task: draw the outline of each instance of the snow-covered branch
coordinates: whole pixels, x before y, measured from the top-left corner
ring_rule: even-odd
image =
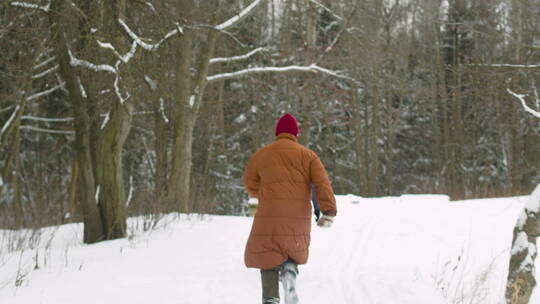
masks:
[[[7,107],[6,108],[0,109],[0,113],[2,113],[6,111],[8,111],[14,107],[15,107],[15,105],[11,105]]]
[[[45,5],[47,6],[42,6],[35,4],[24,2],[14,1],[10,3],[13,6],[28,8],[36,9],[41,10],[45,12],[49,12],[50,8],[50,4]]]
[[[103,42],[99,40],[96,39],[97,44],[102,48],[106,49],[110,49],[111,50],[119,57],[121,57],[119,53],[116,50],[112,44],[107,42]]]
[[[46,133],[57,134],[62,134],[73,135],[76,133],[73,131],[66,131],[60,130],[48,129],[30,126],[21,126],[20,129],[25,130],[40,132]]]
[[[34,79],[40,78],[44,76],[45,76],[51,72],[52,72],[58,69],[59,65],[56,65],[40,73],[36,74],[31,77]]]
[[[135,42],[138,45],[144,49],[150,51],[154,51],[158,49],[162,44],[175,35],[179,34],[183,34],[183,30],[177,22],[176,28],[168,32],[160,41],[155,44],[150,44],[143,41],[143,39],[133,32],[129,27],[122,19],[118,19],[119,24],[123,27],[126,32]],[[147,40],[149,39],[144,39]]]
[[[43,66],[44,66],[53,61],[56,59],[56,56],[54,56],[47,58],[47,59],[40,63],[35,65],[33,68],[34,69],[38,69],[42,67]]]
[[[152,91],[158,90],[157,89],[157,81],[154,80],[147,75],[144,75],[144,78],[146,82],[149,86]]]
[[[333,71],[313,64],[308,66],[297,66],[275,67],[260,67],[250,68],[234,72],[218,74],[212,75],[207,77],[207,81],[210,82],[229,79],[236,78],[252,74],[275,73],[300,72],[320,73],[329,75],[335,77],[354,81],[355,80],[336,71]]]
[[[335,18],[342,22],[345,21],[344,18],[341,17],[336,14],[330,9],[318,1],[314,0],[308,0],[312,3],[318,6],[329,13]]]
[[[260,52],[268,50],[265,48],[258,48],[253,50],[246,54],[237,56],[229,57],[212,58],[209,63],[221,63],[237,61],[247,59],[256,54]]]
[[[105,115],[105,117],[100,128],[101,130],[104,129],[105,125],[106,126],[110,119],[110,112],[107,112]]]
[[[77,77],[78,85],[79,83],[79,88],[81,95],[83,98],[87,98],[88,97],[86,93],[86,91],[82,82],[80,78],[81,77]]]
[[[0,131],[0,140],[3,136],[3,135],[7,130],[17,115],[18,110],[19,112],[20,106],[21,105],[17,105],[17,106],[6,123],[4,125]]]
[[[125,101],[127,101],[131,96],[128,91],[125,98],[123,95],[122,97],[122,95],[119,84],[120,82],[120,77],[117,73],[115,80],[113,84],[115,91],[115,93],[119,100],[122,105]]]
[[[158,14],[158,13],[153,4],[147,1],[144,3],[151,9],[153,13]]]
[[[109,72],[115,74],[117,74],[117,70],[113,67],[111,65],[103,64],[94,64],[90,62],[76,58],[69,49],[68,51],[70,58],[70,62],[71,66],[76,67],[85,67],[93,70],[97,72],[103,71],[104,72]]]
[[[159,99],[160,103],[160,108],[159,110],[165,123],[169,124],[169,119],[167,117],[165,113],[164,98],[162,97]]]
[[[520,68],[540,68],[540,65],[536,64],[537,65],[528,65],[510,64],[471,64],[470,66],[489,67],[501,67]]]
[[[64,87],[65,83],[64,81],[56,86],[49,89],[32,95],[26,98],[27,101],[30,101],[38,98],[49,94],[59,89]]]
[[[217,30],[225,30],[237,24],[243,19],[249,15],[255,8],[263,2],[266,0],[254,0],[250,5],[245,8],[238,14],[226,21],[220,24],[215,27]]]
[[[127,63],[133,58],[134,58],[136,50],[137,50],[137,45],[136,41],[133,41],[132,44],[131,48],[129,52],[122,56],[120,56],[121,61],[125,63]]]
[[[131,175],[129,180],[130,188],[129,186],[128,196],[126,200],[125,205],[126,207],[129,206],[130,203],[132,199],[134,190],[133,183],[133,176]]]
[[[97,44],[102,48],[111,50],[123,63],[128,63],[134,56],[137,49],[137,43],[138,42],[134,41],[133,42],[130,49],[125,55],[121,55],[112,44],[107,42],[103,42],[99,40],[96,40]]]
[[[73,118],[48,118],[42,117],[26,116],[27,115],[21,117],[21,119],[25,120],[29,120],[47,122],[64,122],[73,121]]]
[[[111,43],[104,42],[97,40],[98,45],[103,48],[112,50],[119,59],[116,63],[114,67],[104,64],[100,65],[96,65],[88,62],[77,59],[79,63],[91,69],[111,72],[115,74],[115,79],[113,83],[114,90],[116,95],[121,103],[123,103],[131,97],[128,91],[126,97],[122,96],[120,88],[120,76],[118,72],[121,64],[123,63],[125,64],[129,62],[134,56],[136,52],[139,43],[135,37],[132,43],[130,51],[124,55],[121,55]],[[84,98],[86,95],[84,88],[80,82],[81,92]],[[123,25],[130,31],[129,29],[121,19],[118,21]],[[73,57],[70,51],[70,56],[73,63]]]
[[[526,103],[524,97],[527,95],[519,94],[518,94],[507,88],[508,93],[519,99],[522,105],[526,112],[527,112],[540,119],[540,112],[536,111],[528,106]]]

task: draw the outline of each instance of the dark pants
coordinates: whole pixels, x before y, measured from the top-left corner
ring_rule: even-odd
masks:
[[[282,264],[274,268],[266,270],[261,269],[261,273],[262,293],[263,304],[280,303],[279,286],[280,276],[287,272],[293,273],[294,277],[298,276],[298,271],[297,264],[293,260],[289,259],[289,260]]]

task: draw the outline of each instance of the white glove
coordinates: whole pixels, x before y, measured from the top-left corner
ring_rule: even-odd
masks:
[[[331,227],[333,222],[334,216],[327,215],[323,215],[317,222],[317,225],[320,227],[325,228],[329,228]]]

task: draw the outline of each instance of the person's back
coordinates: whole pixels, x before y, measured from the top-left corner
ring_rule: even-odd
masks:
[[[316,154],[309,149],[297,143],[298,130],[295,119],[291,115],[287,114],[281,118],[276,127],[277,140],[258,150],[250,160],[244,174],[244,184],[251,197],[258,197],[259,203],[245,251],[245,262],[247,267],[261,269],[263,285],[263,303],[279,303],[277,276],[281,273],[285,290],[294,289],[294,279],[298,272],[296,265],[307,263],[311,226],[311,184],[315,185],[319,206],[324,215],[317,224],[328,225],[336,214],[335,198],[325,169]],[[288,298],[286,294],[286,303],[295,303],[298,297],[294,296]]]

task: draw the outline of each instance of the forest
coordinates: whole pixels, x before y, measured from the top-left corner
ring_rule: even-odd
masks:
[[[0,3],[0,229],[33,228],[72,222],[85,222],[84,241],[89,243],[126,236],[126,217],[138,215],[158,215],[172,212],[246,215],[247,201],[241,178],[248,159],[257,149],[273,140],[276,120],[285,113],[292,113],[300,122],[299,142],[315,151],[328,169],[335,193],[374,197],[421,193],[448,194],[452,200],[529,194],[540,181],[540,121],[528,112],[540,110],[537,80],[540,72],[540,0],[368,0],[159,0],[25,0]]]

